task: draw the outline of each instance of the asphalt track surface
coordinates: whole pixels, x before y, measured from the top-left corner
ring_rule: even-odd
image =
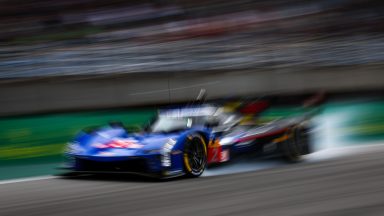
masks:
[[[351,151],[342,150],[345,154],[335,157],[309,161],[304,163],[275,166],[271,168],[240,173],[221,175],[210,175],[195,179],[180,179],[165,181],[156,181],[149,179],[126,176],[95,177],[38,179],[29,181],[4,183],[0,185],[0,216],[35,215],[80,215],[84,216],[113,215],[194,215],[261,215],[265,216],[288,215],[333,215],[337,216],[372,215],[384,215],[384,146],[374,146],[367,148],[357,148]]]

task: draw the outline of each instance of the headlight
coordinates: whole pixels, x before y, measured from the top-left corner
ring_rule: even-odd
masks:
[[[66,153],[73,154],[80,154],[84,152],[84,148],[80,146],[81,145],[77,142],[69,142],[67,145]]]
[[[172,139],[169,139],[162,148],[161,151],[161,160],[162,166],[166,167],[170,167],[171,165],[171,153],[172,149],[176,143],[176,140]]]

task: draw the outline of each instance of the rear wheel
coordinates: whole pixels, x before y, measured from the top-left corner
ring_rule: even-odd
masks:
[[[188,177],[199,177],[204,171],[206,167],[207,163],[207,151],[205,142],[203,138],[199,135],[192,135],[187,138],[184,148],[184,156],[183,154],[184,162],[184,166],[185,172]]]
[[[298,142],[300,142],[300,146],[302,147],[302,153],[303,155],[310,154],[312,151],[311,139],[309,131],[309,129],[305,127],[300,127],[299,130],[300,130],[298,136]]]
[[[283,157],[286,161],[293,162],[297,162],[301,160],[302,159],[302,155],[306,154],[306,150],[305,150],[308,140],[308,138],[303,129],[299,127],[294,127],[290,129],[289,129],[287,133],[288,138],[284,141],[281,144],[281,148],[283,156]]]

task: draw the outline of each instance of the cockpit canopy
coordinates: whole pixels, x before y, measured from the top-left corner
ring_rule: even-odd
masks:
[[[149,127],[149,131],[156,133],[161,132],[165,133],[176,132],[181,130],[185,130],[193,127],[200,126],[224,130],[233,126],[240,122],[240,115],[236,113],[232,112],[225,112],[221,107],[209,106],[204,106],[202,107],[192,107],[173,109],[164,110],[160,111],[156,119]]]

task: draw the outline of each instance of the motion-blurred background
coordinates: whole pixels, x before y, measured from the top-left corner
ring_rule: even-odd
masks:
[[[262,98],[273,101],[276,106],[263,114],[262,118],[272,118],[300,113],[305,108],[305,99],[313,95],[321,97],[322,104],[318,106],[319,116],[314,120],[318,127],[315,140],[322,146],[343,145],[381,140],[384,136],[384,74],[384,23],[383,2],[378,0],[240,0],[236,1],[214,0],[154,0],[150,1],[96,0],[0,0],[0,179],[46,174],[50,174],[59,161],[64,144],[81,128],[117,120],[129,125],[139,127],[155,114],[158,107],[170,104],[190,102],[203,89],[207,90],[209,100],[235,99],[240,100],[256,100]]]

